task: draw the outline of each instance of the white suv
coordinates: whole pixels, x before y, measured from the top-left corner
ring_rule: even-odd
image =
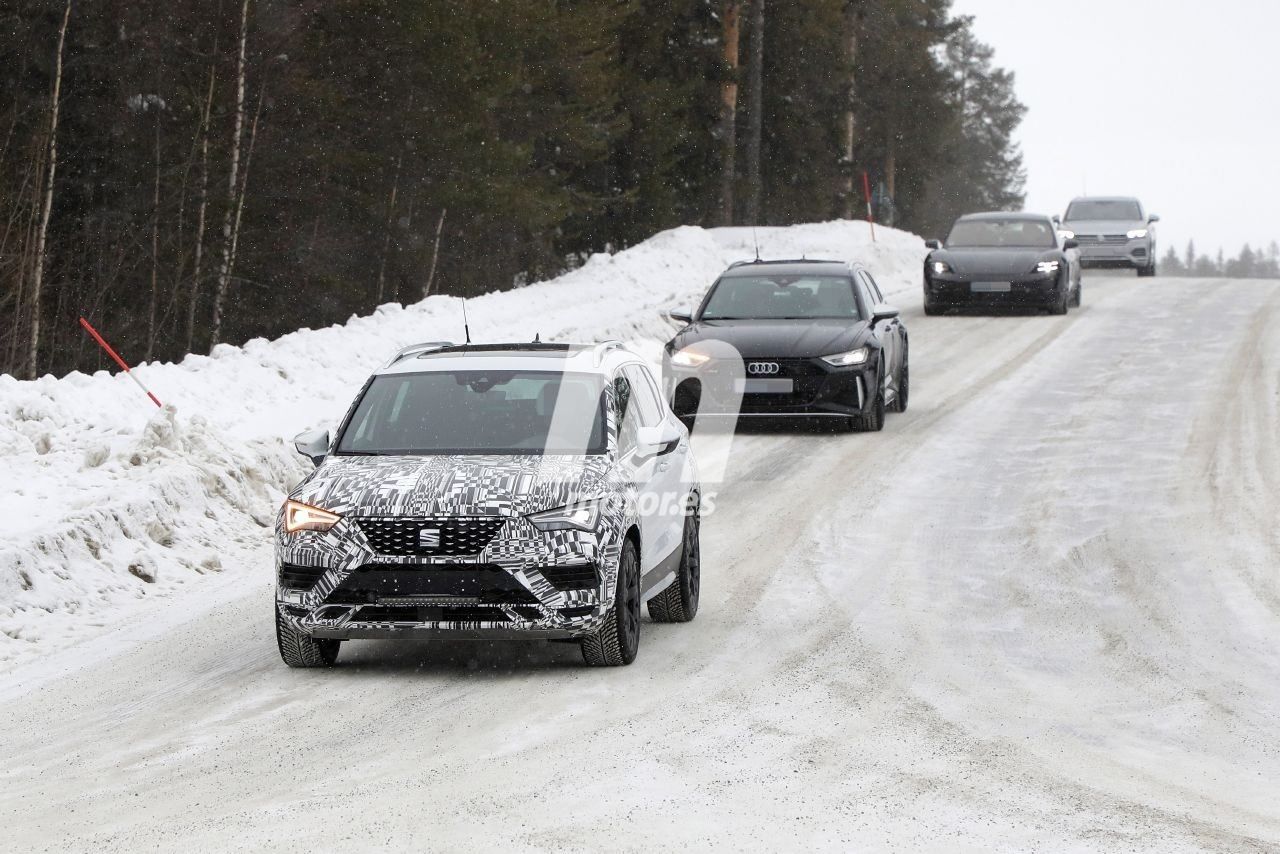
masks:
[[[637,656],[641,601],[656,622],[684,622],[695,617],[699,598],[699,490],[686,430],[666,404],[647,365],[617,341],[600,344],[420,345],[402,350],[367,382],[332,441],[327,430],[297,436],[296,447],[318,465],[292,492],[277,518],[277,638],[283,661],[294,667],[332,666],[342,640],[361,638],[540,638],[578,642],[589,665],[625,665]]]

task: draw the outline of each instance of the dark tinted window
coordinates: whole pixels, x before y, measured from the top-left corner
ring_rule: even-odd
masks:
[[[1020,219],[982,219],[978,220],[960,220],[955,223],[946,241],[946,247],[996,247],[1053,248],[1056,244],[1055,230],[1048,221]]]
[[[731,319],[778,319],[857,318],[859,314],[853,293],[852,280],[847,276],[796,275],[788,276],[727,276],[718,282],[710,295],[701,315],[702,320]]]
[[[337,454],[603,454],[607,446],[601,382],[594,375],[550,372],[476,371],[438,372],[376,377],[362,397],[340,439]]]

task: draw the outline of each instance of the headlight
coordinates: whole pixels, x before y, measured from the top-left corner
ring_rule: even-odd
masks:
[[[1051,275],[1057,272],[1060,268],[1060,262],[1056,261],[1042,261],[1037,264],[1037,272],[1043,275]]]
[[[858,365],[863,364],[867,361],[869,354],[868,348],[864,347],[858,349],[842,353],[822,357],[823,361],[833,366],[840,367]]]
[[[540,531],[570,530],[591,531],[595,529],[600,515],[600,498],[571,504],[529,515],[525,518]]]
[[[1070,239],[1075,239],[1076,235],[1073,231],[1066,229],[1060,229],[1059,232],[1060,237],[1065,240]]]
[[[1146,237],[1148,233],[1148,229],[1143,228],[1143,229],[1130,230],[1127,234],[1128,239],[1138,239]]]
[[[300,531],[316,531],[321,532],[328,531],[341,519],[340,515],[290,499],[285,502],[285,530],[288,534]]]
[[[931,265],[932,271],[936,274],[944,274],[953,272],[953,268],[948,263],[941,261],[934,261]]]
[[[683,367],[696,368],[708,362],[711,356],[688,349],[684,349],[674,353],[671,357],[671,364]]]

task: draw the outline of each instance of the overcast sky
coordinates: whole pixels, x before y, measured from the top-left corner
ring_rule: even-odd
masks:
[[[953,0],[954,13],[974,15],[976,36],[994,47],[998,64],[1015,72],[1017,94],[1029,110],[1019,135],[1028,174],[1027,208],[1046,213],[1061,213],[1071,198],[1082,193],[1140,196],[1150,211],[1160,214],[1160,254],[1172,244],[1182,253],[1188,238],[1195,238],[1199,252],[1212,255],[1220,245],[1231,256],[1245,241],[1258,248],[1280,238],[1280,62],[1276,58],[1280,31],[1280,3],[1275,0],[1076,0],[1064,4],[1021,0]]]

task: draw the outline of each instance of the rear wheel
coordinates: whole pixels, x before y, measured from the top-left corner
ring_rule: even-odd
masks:
[[[615,600],[601,626],[591,635],[583,639],[581,647],[585,663],[594,666],[620,666],[630,664],[638,653],[640,613],[640,578],[638,554],[634,544],[629,538],[624,544],[619,561],[618,576],[615,586]]]
[[[700,593],[700,521],[696,507],[685,518],[680,565],[675,580],[664,590],[649,600],[647,608],[651,618],[656,622],[687,622],[692,620],[697,612]]]
[[[334,639],[316,639],[297,629],[276,608],[276,634],[279,651],[282,659],[288,666],[298,668],[328,667],[334,665],[339,652],[341,641]]]

